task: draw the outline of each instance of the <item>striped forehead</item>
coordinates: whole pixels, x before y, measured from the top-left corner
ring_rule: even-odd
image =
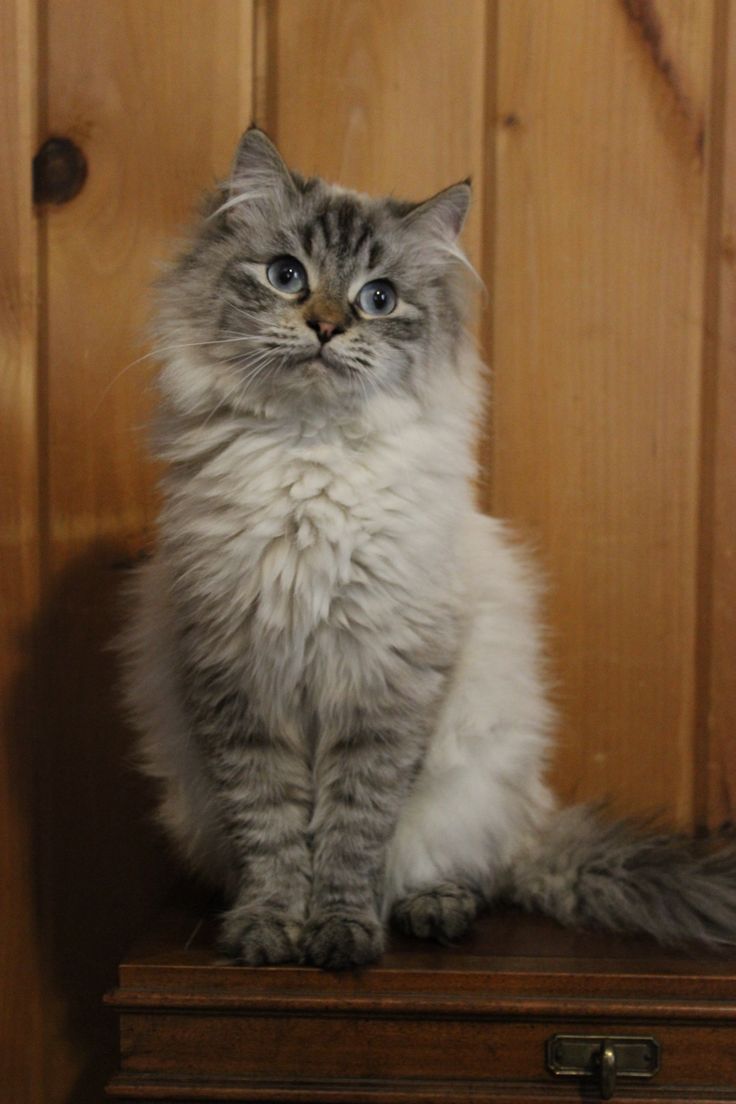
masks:
[[[379,238],[375,216],[355,197],[348,195],[336,195],[322,202],[312,211],[307,213],[297,228],[298,238],[307,258],[317,263],[329,262],[344,273],[359,268],[372,269],[379,264],[384,254],[384,247]]]

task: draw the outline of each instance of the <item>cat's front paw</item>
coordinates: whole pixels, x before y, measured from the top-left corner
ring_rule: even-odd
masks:
[[[378,918],[369,912],[319,913],[308,920],[303,932],[302,943],[303,959],[311,964],[327,969],[343,969],[368,964],[381,956],[384,944],[384,933]]]
[[[472,891],[462,886],[450,882],[416,892],[398,901],[393,907],[392,918],[397,926],[408,934],[424,938],[433,938],[442,943],[452,942],[465,934],[477,913],[480,901]]]
[[[224,953],[241,964],[255,966],[298,961],[300,956],[301,925],[292,918],[240,906],[230,910],[223,918],[220,946]]]

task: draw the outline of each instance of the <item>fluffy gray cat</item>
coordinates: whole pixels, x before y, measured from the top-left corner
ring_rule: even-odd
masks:
[[[162,785],[162,819],[192,865],[228,893],[222,941],[238,961],[253,964],[298,960],[334,968],[366,963],[380,955],[389,918],[408,933],[451,941],[462,935],[480,907],[501,896],[565,922],[650,933],[661,940],[732,941],[736,932],[736,861],[732,850],[700,854],[686,841],[639,832],[630,825],[608,825],[589,809],[557,810],[542,776],[554,718],[546,697],[533,576],[500,522],[478,514],[472,501],[474,423],[480,407],[480,365],[465,327],[466,299],[458,237],[471,196],[465,181],[420,204],[367,197],[291,172],[264,133],[251,128],[240,142],[231,178],[206,203],[191,242],[163,281],[157,329],[164,358],[156,450],[167,465],[157,553],[137,574],[133,613],[124,639],[127,700],[142,731],[145,767]]]

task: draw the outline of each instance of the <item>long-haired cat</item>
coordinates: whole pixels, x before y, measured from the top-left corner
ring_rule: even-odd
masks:
[[[554,716],[546,698],[533,577],[501,523],[477,513],[472,495],[474,422],[480,406],[479,364],[464,323],[467,299],[458,237],[471,196],[465,181],[419,204],[366,197],[290,171],[264,133],[251,128],[241,140],[230,179],[207,201],[191,242],[163,281],[157,327],[164,355],[156,452],[167,464],[157,552],[136,576],[134,609],[124,640],[127,698],[142,733],[146,769],[162,783],[164,823],[194,867],[224,888],[230,901],[223,919],[223,941],[237,960],[252,964],[297,960],[334,968],[366,963],[380,955],[389,919],[414,935],[454,940],[464,932],[480,907],[501,896],[569,923],[648,932],[662,940],[732,941],[736,933],[736,862],[732,851],[698,854],[688,843],[604,823],[590,809],[557,810],[543,777]]]

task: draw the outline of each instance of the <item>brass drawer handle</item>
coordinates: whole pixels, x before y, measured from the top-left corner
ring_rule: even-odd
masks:
[[[661,1047],[657,1040],[651,1037],[595,1036],[591,1035],[555,1035],[546,1041],[546,1062],[548,1070],[555,1076],[597,1079],[602,1099],[608,1100],[613,1097],[618,1078],[652,1078],[660,1068]]]
[[[617,1070],[616,1051],[609,1040],[605,1040],[601,1043],[599,1055],[599,1075],[601,1095],[604,1100],[612,1099],[615,1089]]]

